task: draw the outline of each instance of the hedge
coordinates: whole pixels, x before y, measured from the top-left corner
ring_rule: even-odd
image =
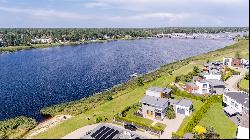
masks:
[[[174,84],[172,87],[171,85],[171,90],[172,88],[171,93],[172,94],[179,96],[193,99],[202,101],[203,103],[206,99],[206,97],[202,96],[200,96],[189,93],[188,92],[179,90]]]
[[[193,128],[199,123],[203,116],[213,104],[218,102],[222,102],[222,96],[213,95],[209,97],[201,107],[198,111],[194,112],[191,117],[192,117],[188,123],[184,126],[184,134],[188,132],[192,132]]]

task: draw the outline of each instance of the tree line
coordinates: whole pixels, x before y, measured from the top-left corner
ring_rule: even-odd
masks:
[[[53,43],[61,41],[67,41],[71,42],[84,40],[107,39],[107,37],[113,39],[118,39],[123,38],[127,36],[132,37],[151,37],[154,35],[162,33],[166,34],[175,32],[182,33],[208,33],[231,32],[235,32],[248,31],[250,27],[167,27],[163,28],[0,28],[0,47],[15,46],[28,46],[32,44],[32,38],[51,38]]]

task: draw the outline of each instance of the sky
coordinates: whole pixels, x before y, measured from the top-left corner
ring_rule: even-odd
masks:
[[[132,28],[167,27],[206,27],[210,26],[217,27],[236,27],[249,27],[249,0],[0,0],[0,28],[48,28],[46,27],[55,28],[62,28],[60,27],[69,28]]]

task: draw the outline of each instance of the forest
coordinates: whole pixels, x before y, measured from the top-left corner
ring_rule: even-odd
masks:
[[[171,33],[185,33],[189,34],[194,33],[208,33],[231,32],[237,32],[248,31],[250,27],[166,27],[164,28],[0,28],[0,47],[19,46],[30,46],[33,44],[37,44],[70,42],[96,40],[119,39],[126,38],[151,37],[157,34],[161,34],[162,33],[166,34]],[[50,41],[46,41],[42,42],[39,40],[34,42],[34,39],[50,39]]]

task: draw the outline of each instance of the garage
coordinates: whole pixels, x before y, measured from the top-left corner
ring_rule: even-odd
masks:
[[[181,114],[185,114],[185,109],[178,108],[177,111],[177,113]]]

